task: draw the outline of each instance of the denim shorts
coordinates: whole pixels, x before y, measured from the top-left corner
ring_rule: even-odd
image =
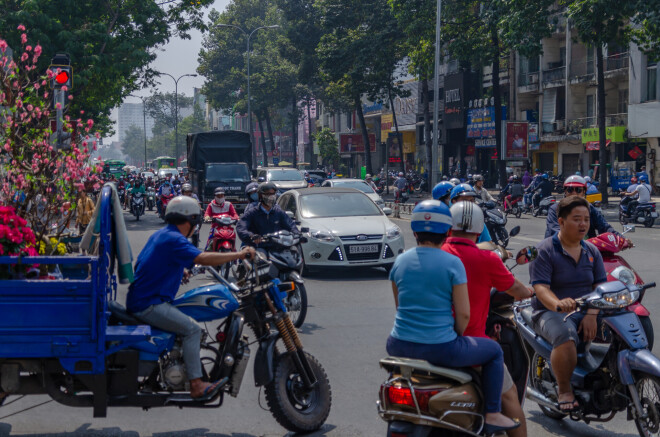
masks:
[[[536,311],[532,319],[533,323],[533,329],[555,348],[569,341],[573,341],[577,346],[581,339],[578,330],[579,325],[585,314],[579,313],[572,314],[564,323],[565,314],[547,310]]]

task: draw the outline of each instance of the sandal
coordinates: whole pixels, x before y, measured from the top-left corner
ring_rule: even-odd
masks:
[[[574,394],[573,396],[573,400],[569,401],[566,401],[558,402],[558,408],[560,412],[564,413],[569,414],[576,411],[580,409],[580,404]],[[562,408],[562,406],[566,406],[564,405],[571,405],[571,408]]]

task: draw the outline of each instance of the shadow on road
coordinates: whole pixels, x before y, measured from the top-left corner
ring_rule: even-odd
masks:
[[[545,416],[539,411],[528,412],[527,418],[528,428],[531,421],[541,426],[549,435],[559,435],[567,437],[635,437],[639,435],[637,432],[622,434],[618,428],[617,431],[607,430],[607,423],[595,423],[588,425],[582,422],[576,422],[569,419],[558,421]],[[630,429],[634,429],[634,423],[629,422]]]
[[[387,280],[389,275],[383,268],[369,267],[356,267],[351,269],[343,268],[327,268],[310,272],[305,278],[311,280],[333,282],[340,282],[348,280],[353,281],[358,281]]]

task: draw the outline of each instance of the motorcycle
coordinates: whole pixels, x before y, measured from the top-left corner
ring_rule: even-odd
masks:
[[[505,226],[507,222],[507,217],[502,211],[497,208],[495,202],[490,201],[481,203],[480,205],[483,211],[485,224],[491,236],[493,243],[505,247],[508,245],[510,237],[508,232]]]
[[[593,292],[582,298],[576,299],[577,309],[565,317],[591,308],[601,310],[603,329],[594,341],[578,345],[578,364],[571,378],[574,394],[581,407],[568,413],[560,410],[557,402],[556,385],[550,362],[552,346],[532,329],[532,308],[529,301],[514,305],[514,314],[517,328],[534,355],[526,397],[538,404],[545,415],[555,419],[561,419],[567,416],[576,421],[593,422],[608,422],[619,412],[627,410],[627,418],[634,421],[640,436],[646,437],[655,434],[660,427],[660,416],[658,412],[660,392],[660,360],[648,350],[648,343],[637,314],[626,309],[641,298],[646,290],[655,287],[655,283],[640,285],[627,285],[618,280],[599,285]]]
[[[131,213],[135,216],[137,221],[139,221],[141,215],[144,215],[145,209],[144,198],[142,193],[138,192],[131,196],[131,204],[130,209]]]
[[[602,255],[608,281],[613,281],[618,280],[628,285],[636,284],[643,285],[644,283],[638,274],[618,252],[632,247],[626,238],[610,233],[605,233],[596,237],[586,240],[591,243],[599,250]],[[654,343],[654,334],[652,321],[648,309],[643,306],[640,298],[636,303],[628,307],[629,310],[637,314],[646,335],[649,350],[652,350]],[[622,235],[631,232],[635,232],[635,225],[625,226]]]
[[[654,226],[655,220],[658,216],[655,203],[638,203],[634,209],[634,211],[631,211],[630,204],[633,200],[629,197],[622,200],[619,205],[619,220],[622,225],[629,223],[642,223],[645,227],[649,228]]]
[[[532,215],[537,218],[539,215],[543,215],[547,216],[550,208],[556,202],[556,198],[553,196],[549,196],[540,200],[538,207],[532,209]]]
[[[523,210],[520,204],[522,200],[522,196],[518,196],[516,197],[512,197],[511,201],[507,200],[505,202],[505,208],[504,212],[506,216],[510,214],[516,217],[516,218],[520,218],[522,214]]]
[[[427,437],[431,435],[446,436],[453,432],[459,435],[482,436],[485,422],[484,399],[480,385],[481,375],[473,368],[448,368],[435,366],[424,360],[420,360],[397,357],[388,357],[380,361],[380,366],[388,372],[389,376],[380,388],[377,406],[380,417],[388,423],[387,437]],[[519,401],[523,403],[525,396],[530,363],[522,338],[514,325],[512,308],[513,298],[507,294],[491,291],[490,306],[486,328],[489,336],[499,342],[504,354],[504,361],[517,389]],[[534,247],[520,250],[516,258],[517,265],[527,263],[536,256]]]
[[[292,233],[288,231],[284,230],[261,236],[262,243],[268,243],[267,257],[271,262],[272,275],[277,277],[283,282],[291,282],[293,288],[284,301],[285,304],[295,327],[298,328],[302,326],[305,320],[308,306],[308,299],[306,289],[301,274],[304,267],[304,263],[300,247],[300,243],[306,242],[306,238]],[[304,227],[301,232],[309,232]]]
[[[165,220],[165,213],[167,205],[171,199],[172,199],[176,196],[174,194],[170,194],[166,195],[164,194],[160,196],[160,200],[161,206],[159,213],[159,217],[163,220]]]
[[[126,209],[126,205],[125,201],[126,197],[126,192],[125,188],[120,188],[116,191],[118,192],[119,199],[123,209]]]
[[[219,217],[212,217],[211,222],[216,226],[212,228],[204,251],[219,252],[236,252],[236,247],[235,243],[236,239],[235,225],[238,221],[226,215]],[[232,263],[224,263],[219,269],[221,275],[226,279],[228,279]]]
[[[149,211],[153,211],[154,206],[155,208],[156,200],[156,194],[155,190],[151,187],[150,186],[147,190],[146,197],[146,204]]]

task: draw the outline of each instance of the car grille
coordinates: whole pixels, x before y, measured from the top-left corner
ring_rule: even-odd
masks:
[[[381,245],[379,242],[377,251],[372,253],[356,253],[352,254],[350,253],[351,245],[345,246],[346,260],[351,261],[376,260],[380,258],[382,254],[381,249]]]
[[[384,237],[383,236],[382,234],[370,234],[366,235],[366,240],[358,240],[358,235],[346,236],[342,236],[339,238],[343,241],[359,241],[376,240],[380,240]]]

